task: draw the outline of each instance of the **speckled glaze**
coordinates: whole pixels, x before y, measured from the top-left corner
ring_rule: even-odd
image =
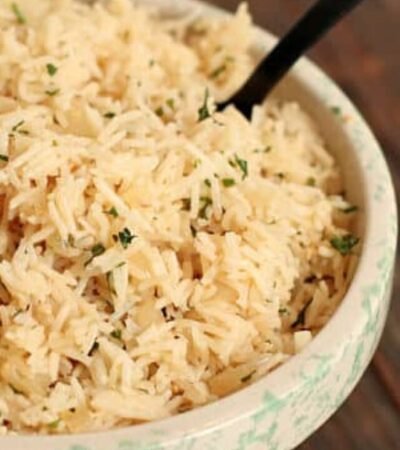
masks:
[[[309,61],[303,60],[294,69],[292,73],[277,91],[276,96],[298,100],[319,125],[344,174],[348,195],[361,209],[358,232],[363,238],[360,262],[352,284],[343,302],[329,323],[304,351],[263,379],[239,392],[208,406],[158,422],[109,432],[55,437],[14,437],[0,438],[0,449],[8,450],[120,450],[291,450],[309,436],[336,411],[352,390],[365,370],[377,346],[386,318],[391,291],[397,234],[397,210],[392,183],[382,152],[373,135],[361,116],[343,93],[333,82]],[[213,15],[224,14],[214,8],[187,0],[152,0],[170,13],[198,10],[203,14]],[[274,43],[274,38],[259,29],[254,51],[260,56]],[[332,112],[332,107],[341,108],[340,117]]]

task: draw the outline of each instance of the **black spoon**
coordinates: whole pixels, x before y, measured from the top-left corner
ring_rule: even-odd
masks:
[[[281,40],[268,56],[262,61],[242,88],[228,100],[218,104],[218,110],[222,110],[230,104],[234,104],[246,117],[250,117],[253,106],[262,102],[270,92],[304,53],[326,33],[344,16],[363,0],[319,0]]]

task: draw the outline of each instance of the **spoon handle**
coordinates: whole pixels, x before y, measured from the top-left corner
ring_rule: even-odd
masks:
[[[344,16],[363,0],[319,0],[294,26],[259,65],[244,86],[229,100],[219,105],[219,109],[222,109],[229,104],[233,103],[245,116],[250,117],[252,108],[256,103],[262,103],[264,99],[295,63],[306,51],[326,33]]]

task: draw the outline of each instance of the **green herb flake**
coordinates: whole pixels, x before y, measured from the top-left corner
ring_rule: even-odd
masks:
[[[105,213],[112,216],[116,218],[119,216],[118,210],[114,207],[112,207]]]
[[[122,336],[122,330],[118,329],[115,330],[110,333],[110,336],[114,338],[114,339],[121,340]]]
[[[204,183],[207,187],[211,188],[211,183],[210,179],[206,179],[205,178]]]
[[[358,207],[355,205],[351,205],[341,210],[343,213],[348,214],[353,213],[357,211],[358,211]]]
[[[96,341],[95,341],[92,346],[88,353],[88,356],[93,356],[94,352],[98,350],[99,348],[99,343]]]
[[[235,168],[236,166],[236,164],[234,160],[229,160],[228,162],[231,167]]]
[[[249,382],[256,372],[255,369],[254,371],[245,376],[241,378],[241,382],[244,383],[245,383]]]
[[[90,264],[93,260],[95,258],[98,256],[102,255],[106,250],[104,246],[100,243],[98,243],[93,246],[90,251],[91,251],[92,255],[89,260],[86,261],[84,265],[86,266]]]
[[[50,77],[51,75],[51,77],[55,76],[58,70],[58,68],[54,65],[50,63],[46,65],[47,71]]]
[[[22,120],[12,127],[11,131],[10,136],[12,136],[15,134],[13,133],[18,133],[22,135],[27,135],[30,133],[26,130],[22,130],[21,127],[25,122],[26,121]]]
[[[116,115],[116,113],[112,112],[108,112],[104,114],[104,117],[108,119],[111,119],[115,117]]]
[[[239,158],[236,154],[235,156],[235,162],[242,172],[242,180],[244,180],[248,175],[248,163],[246,160]]]
[[[114,241],[116,236],[118,241],[119,240],[121,244],[124,249],[127,249],[128,247],[137,236],[133,235],[130,230],[126,227],[123,230],[118,233],[118,235],[114,235]]]
[[[284,307],[280,308],[279,309],[279,314],[282,315],[288,315],[289,313],[288,309]]]
[[[194,166],[194,168],[196,168],[203,163],[202,162],[200,159],[196,159],[193,164]]]
[[[173,98],[171,98],[167,100],[166,103],[168,107],[172,110],[176,109],[175,108],[175,102]]]
[[[17,123],[17,124],[12,127],[12,132],[14,133],[19,131],[19,129],[25,122],[26,121],[22,120],[21,121]]]
[[[304,327],[306,319],[306,314],[308,309],[312,302],[312,299],[310,299],[304,306],[300,311],[295,321],[295,322],[292,323],[291,328],[294,329],[300,326],[303,327]]]
[[[21,11],[17,3],[13,2],[11,6],[11,8],[17,19],[18,23],[23,24],[27,23],[26,22],[26,18],[22,12]]]
[[[14,319],[15,318],[23,312],[23,309],[19,309],[13,314],[12,318]]]
[[[59,94],[60,93],[60,89],[55,89],[51,90],[46,90],[45,92],[48,96],[53,97]]]
[[[9,157],[6,155],[0,154],[0,161],[7,162],[9,161]]]
[[[209,74],[209,78],[214,79],[215,79],[221,76],[227,69],[227,65],[228,64],[224,63],[222,64]]]
[[[47,425],[50,429],[54,429],[58,428],[59,424],[61,423],[61,419],[57,419],[59,420],[56,420],[47,424]]]
[[[232,178],[225,178],[221,180],[223,181],[222,182],[224,186],[225,187],[231,187],[235,185],[236,183],[236,181]]]
[[[105,247],[101,244],[97,244],[92,247],[91,251],[94,257],[95,257],[99,256],[105,252]]]
[[[349,234],[348,235],[342,236],[335,236],[330,240],[331,246],[341,253],[344,256],[350,254],[352,249],[358,244],[359,240],[359,239]]]
[[[313,177],[309,177],[306,182],[307,186],[314,187],[316,186],[316,179]]]
[[[332,113],[338,116],[339,116],[343,113],[342,112],[341,108],[337,106],[335,106],[331,107],[331,109]]]
[[[75,245],[75,239],[73,235],[72,234],[68,234],[67,243],[69,246],[74,247]]]
[[[211,116],[210,112],[208,108],[209,92],[208,87],[205,91],[204,100],[203,105],[199,108],[198,113],[198,122],[201,122],[211,117]]]
[[[199,218],[206,219],[207,219],[207,210],[210,205],[212,205],[212,199],[209,197],[201,197],[200,199],[203,204],[199,211]]]
[[[155,110],[155,114],[159,117],[163,117],[164,113],[163,107],[161,106],[159,107]]]
[[[272,150],[272,146],[267,146],[263,149],[256,149],[252,152],[257,153],[268,153]]]

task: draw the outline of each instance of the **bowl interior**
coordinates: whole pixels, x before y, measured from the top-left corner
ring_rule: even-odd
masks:
[[[334,157],[340,168],[341,174],[343,178],[343,184],[345,188],[345,196],[348,201],[359,208],[353,225],[355,234],[362,238],[365,232],[367,219],[366,210],[367,209],[366,176],[362,166],[362,162],[354,151],[354,141],[350,139],[348,132],[343,125],[356,119],[352,116],[343,112],[340,106],[333,101],[332,104],[326,103],[321,103],[321,97],[299,78],[293,74],[287,77],[278,85],[273,94],[279,99],[298,102],[302,109],[306,111],[317,125],[324,139],[328,146],[329,151]]]
[[[342,343],[355,327],[356,320],[350,315],[355,311],[359,313],[361,301],[359,284],[368,276],[377,277],[379,272],[369,270],[370,260],[378,260],[379,256],[373,247],[377,234],[389,231],[389,219],[383,215],[385,211],[396,219],[395,202],[387,169],[375,139],[352,104],[330,80],[309,62],[301,61],[273,93],[280,99],[297,101],[317,123],[330,150],[337,160],[343,174],[347,199],[361,208],[354,231],[359,236],[364,236],[365,247],[362,256],[351,291],[351,295],[346,296],[338,312],[321,332],[303,352],[258,382],[239,392],[212,404],[187,413],[158,422],[104,433],[73,436],[27,438],[4,438],[4,447],[16,450],[31,448],[35,450],[93,449],[110,450],[126,448],[117,443],[133,440],[139,443],[137,447],[126,445],[127,449],[135,448],[151,449],[145,445],[158,434],[160,441],[172,443],[170,448],[181,449],[179,441],[188,436],[212,433],[223,425],[235,423],[241,418],[245,419],[260,410],[263,395],[267,391],[277,396],[295,389],[301,384],[301,375],[303,370],[311,366],[314,355],[321,355],[327,348],[331,350]],[[166,15],[195,17],[199,13],[210,15],[225,15],[225,13],[211,7],[205,7],[192,0],[152,0],[151,4],[165,11]],[[259,29],[253,54],[259,58],[274,44],[275,38]],[[373,201],[375,189],[381,177],[388,192],[381,205]],[[395,241],[391,234],[389,244],[394,255]],[[340,108],[341,114],[336,114],[331,108]],[[198,445],[194,449],[214,448]],[[149,4],[149,0],[139,0],[138,3]],[[362,151],[363,146],[367,148],[364,159]],[[331,407],[330,414],[338,407]],[[375,160],[378,167],[372,167]]]

